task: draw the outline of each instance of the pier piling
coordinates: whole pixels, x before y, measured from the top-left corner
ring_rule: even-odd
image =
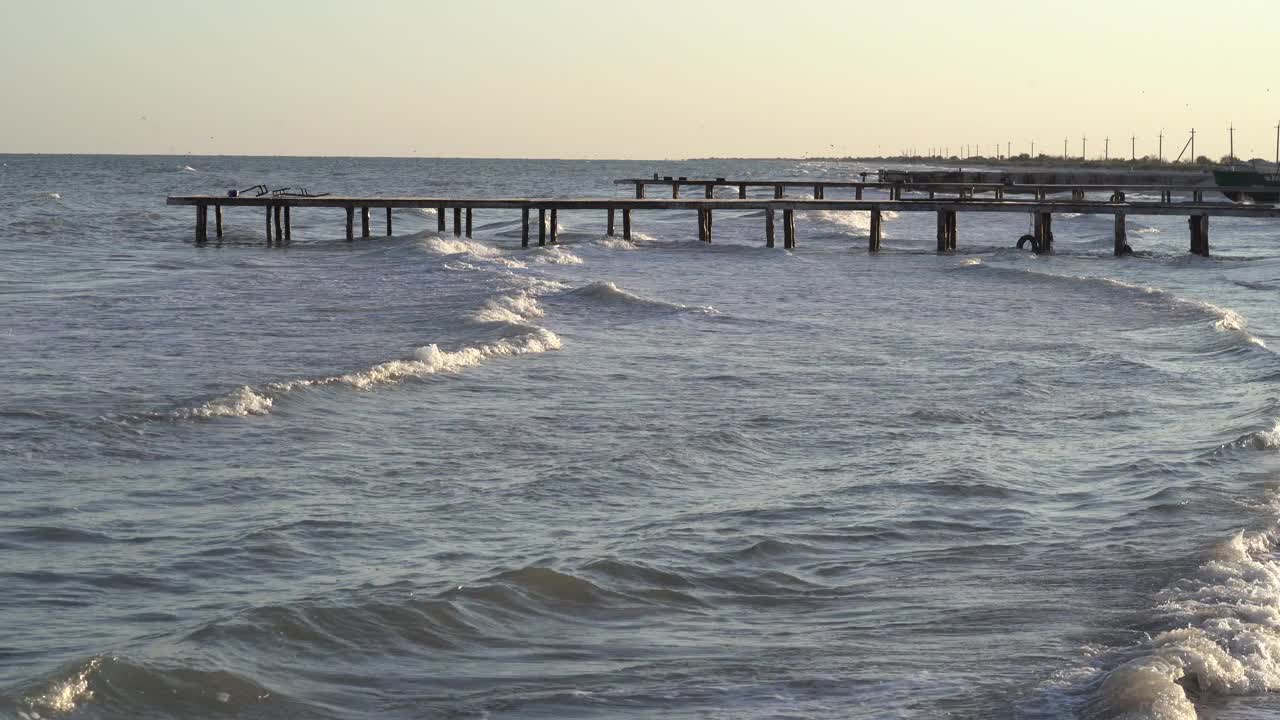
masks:
[[[1119,257],[1127,254],[1126,217],[1125,213],[1117,213],[1114,217],[1114,244],[1113,248],[1114,256]]]
[[[558,243],[558,222],[557,215],[558,211],[555,207],[550,210],[550,226],[549,231],[550,237],[549,242],[554,245]]]
[[[392,208],[388,207],[386,209],[386,234],[389,238],[393,233],[392,231],[393,227],[392,218]]]
[[[223,227],[223,214],[221,205],[215,205],[215,229],[216,237],[219,239],[223,238],[224,234]]]
[[[546,209],[540,207],[538,210],[538,220],[539,224],[538,243],[539,246],[545,246],[546,242]]]
[[[775,210],[771,208],[765,210],[765,225],[766,247],[771,248],[775,247]]]
[[[275,204],[273,208],[275,227],[275,241],[277,245],[283,245],[283,206],[280,204]]]
[[[794,210],[786,207],[783,211],[784,239],[784,249],[793,249],[796,244],[795,235],[794,214]]]
[[[882,230],[882,216],[880,208],[870,210],[869,252],[879,252],[881,248]]]
[[[624,208],[622,212],[623,218],[623,226],[624,240],[631,241],[631,209]]]
[[[284,238],[286,243],[291,242],[291,207],[288,205],[284,205]]]
[[[469,239],[473,237],[473,208],[467,207],[465,210],[465,237]]]
[[[1209,249],[1208,228],[1209,215],[1205,214],[1197,214],[1189,217],[1188,221],[1190,228],[1191,242],[1190,253],[1206,257],[1210,255]]]
[[[344,208],[346,216],[345,229],[345,236],[347,241],[354,241],[354,206],[348,206]],[[268,216],[268,223],[270,222]]]
[[[615,209],[611,207],[607,211],[607,237],[615,237]]]
[[[526,207],[522,209],[522,226],[521,239],[523,248],[527,248],[529,245],[529,231],[530,209]]]
[[[738,195],[739,199],[747,199],[747,186],[744,184],[740,184],[738,187]]]
[[[436,210],[437,214],[437,232],[441,234],[446,233],[446,214],[444,206],[437,206]]]
[[[461,217],[462,209],[461,207],[453,207],[453,233],[455,237],[461,237],[462,231],[462,221]]]
[[[207,205],[197,205],[196,216],[196,226],[195,231],[196,235],[195,242],[198,244],[204,244],[207,240]]]
[[[361,238],[370,238],[370,209],[366,206],[360,208],[361,216]]]

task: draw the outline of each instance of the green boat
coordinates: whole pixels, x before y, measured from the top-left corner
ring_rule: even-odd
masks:
[[[1244,201],[1270,203],[1280,202],[1280,173],[1266,173],[1251,169],[1231,169],[1229,170],[1214,170],[1214,177],[1216,185],[1220,187],[1264,188],[1277,188],[1276,192],[1240,191],[1222,190],[1223,194],[1233,201],[1238,202]]]

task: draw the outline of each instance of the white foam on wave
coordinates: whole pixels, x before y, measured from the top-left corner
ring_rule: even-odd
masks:
[[[1128,660],[1108,673],[1100,685],[1094,703],[1101,716],[1117,718],[1167,718],[1173,720],[1193,720],[1198,716],[1188,692],[1228,695],[1260,694],[1280,689],[1280,556],[1277,552],[1277,530],[1257,532],[1239,532],[1214,549],[1209,560],[1191,576],[1161,591],[1151,619],[1168,628],[1127,653]],[[1272,510],[1280,510],[1273,497]]]
[[[461,256],[472,263],[481,262],[499,265],[510,268],[524,268],[528,266],[522,261],[506,257],[502,251],[471,239],[445,236],[432,234],[418,239],[418,247],[431,254],[450,257],[456,261],[456,256]]]
[[[536,247],[527,254],[530,260],[536,264],[570,265],[583,264],[582,258],[558,245]]]
[[[82,670],[71,677],[56,683],[44,692],[34,697],[26,698],[27,711],[18,710],[18,716],[38,720],[51,713],[64,714],[73,712],[79,706],[93,697],[93,692],[90,687],[89,678],[101,666],[101,658],[94,658]]]
[[[525,326],[534,319],[543,317],[545,314],[535,298],[527,292],[522,291],[514,294],[500,296],[485,301],[482,307],[472,315],[472,319],[477,322],[488,323],[505,323],[515,326]]]
[[[1245,434],[1232,443],[1232,447],[1257,450],[1271,450],[1280,448],[1280,420],[1275,420],[1270,428]]]

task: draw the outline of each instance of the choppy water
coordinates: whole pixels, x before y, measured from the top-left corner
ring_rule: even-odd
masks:
[[[1012,251],[1026,218],[961,215],[958,254],[936,256],[931,215],[892,217],[880,256],[866,254],[867,217],[857,214],[800,214],[798,251],[764,250],[759,214],[717,213],[714,245],[696,243],[693,213],[637,214],[635,243],[605,238],[599,213],[560,213],[561,246],[520,250],[518,212],[479,212],[474,241],[437,236],[432,212],[397,212],[394,237],[343,242],[341,211],[297,210],[291,247],[265,248],[259,212],[229,209],[225,244],[192,247],[192,208],[165,208],[164,195],[266,184],[354,194],[613,195],[615,177],[660,174],[801,178],[844,177],[862,168],[812,163],[677,163],[0,156],[0,493],[0,716],[111,718],[721,717],[726,718],[1246,718],[1280,713],[1280,484],[1280,359],[1280,226],[1257,220],[1213,221],[1213,259],[1189,257],[1183,218],[1130,218],[1135,258],[1110,258],[1111,217],[1058,217],[1054,257]]]

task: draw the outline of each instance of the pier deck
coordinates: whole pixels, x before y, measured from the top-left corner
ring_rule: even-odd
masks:
[[[355,239],[354,216],[358,209],[361,217],[361,237],[369,237],[371,209],[385,209],[387,235],[391,234],[393,209],[436,209],[439,232],[446,232],[447,215],[452,214],[454,235],[470,237],[474,210],[521,210],[523,224],[522,247],[530,244],[530,213],[538,212],[538,244],[556,243],[558,211],[597,210],[607,214],[607,235],[615,235],[615,214],[622,213],[623,236],[630,240],[633,211],[697,210],[698,239],[711,243],[714,211],[764,211],[765,246],[774,247],[776,213],[781,212],[785,248],[796,248],[795,212],[800,211],[863,211],[871,213],[869,251],[880,250],[884,212],[932,212],[937,214],[937,250],[941,252],[957,250],[957,214],[964,212],[1003,213],[1027,213],[1033,217],[1034,235],[1028,237],[1037,252],[1052,252],[1053,238],[1051,224],[1053,214],[1073,213],[1115,216],[1115,253],[1119,255],[1131,252],[1125,238],[1125,216],[1187,216],[1191,237],[1190,252],[1208,256],[1208,218],[1213,217],[1280,218],[1280,206],[1194,202],[1147,202],[1082,200],[939,198],[844,199],[758,198],[478,198],[325,196],[321,197],[287,196],[231,197],[213,195],[169,196],[166,205],[196,207],[196,243],[208,242],[208,207],[215,208],[216,237],[222,237],[223,208],[237,207],[264,208],[268,242],[282,243],[290,241],[292,208],[329,208],[345,210],[347,240]],[[773,186],[777,182],[752,181]],[[807,187],[815,183],[798,183]]]

